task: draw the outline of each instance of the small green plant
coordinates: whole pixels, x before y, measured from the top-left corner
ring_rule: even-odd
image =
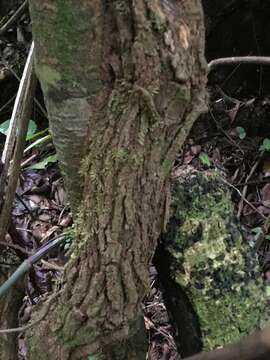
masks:
[[[25,148],[24,153],[28,152],[31,149],[35,147],[43,145],[45,143],[47,143],[51,141],[52,139],[51,135],[49,134],[41,138],[39,138],[33,142],[27,147]]]
[[[34,164],[29,167],[31,169],[36,169],[41,170],[39,169],[44,169],[51,163],[56,163],[57,161],[57,155],[55,154],[48,156],[39,162]]]
[[[261,227],[256,227],[251,230],[254,235],[254,239],[257,241],[259,237],[262,233],[263,231]],[[264,239],[265,239],[270,241],[270,234],[266,235],[265,234]]]
[[[270,140],[269,138],[265,138],[263,141],[263,142],[259,149],[261,151],[270,151]]]
[[[27,139],[27,141],[31,142],[35,141],[35,140],[40,138],[44,135],[47,135],[49,133],[49,129],[47,128],[38,132],[35,132],[32,136]]]
[[[63,245],[63,249],[66,254],[70,249],[72,244],[72,238],[70,237],[68,237],[65,241]]]
[[[202,152],[199,156],[199,159],[203,165],[205,165],[209,167],[211,166],[211,162],[208,155],[206,153]]]
[[[262,232],[262,228],[260,227],[256,227],[251,230],[254,235],[254,239],[257,240],[258,240],[258,239]]]
[[[32,120],[29,121],[27,136],[26,139],[27,141],[31,139],[36,132],[37,128],[37,127],[36,123]],[[6,137],[7,135],[10,123],[10,120],[6,120],[6,121],[0,124],[0,133],[4,134]]]
[[[239,125],[236,129],[239,137],[242,141],[246,136],[246,132],[244,128],[240,126]]]

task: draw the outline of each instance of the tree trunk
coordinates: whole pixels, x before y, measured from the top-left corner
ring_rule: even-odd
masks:
[[[140,303],[148,285],[148,266],[154,252],[157,238],[167,222],[169,203],[169,176],[176,154],[182,145],[194,121],[205,108],[206,65],[204,58],[204,30],[200,0],[191,0],[187,2],[154,0],[81,1],[79,7],[76,1],[35,1],[31,2],[34,37],[37,49],[36,58],[37,72],[44,91],[55,143],[73,210],[76,215],[76,238],[71,258],[66,268],[64,290],[52,304],[46,319],[28,333],[29,359],[144,359],[147,346],[143,331]]]

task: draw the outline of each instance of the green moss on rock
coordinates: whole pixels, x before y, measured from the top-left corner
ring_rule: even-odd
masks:
[[[198,317],[201,328],[204,350],[210,350],[228,343],[233,342],[250,333],[268,319],[267,308],[267,300],[255,253],[251,246],[244,242],[234,219],[230,193],[220,177],[214,172],[199,172],[190,167],[182,171],[180,178],[176,180],[173,192],[173,201],[174,217],[168,227],[166,238],[167,249],[172,256],[171,275],[185,291],[192,303]]]

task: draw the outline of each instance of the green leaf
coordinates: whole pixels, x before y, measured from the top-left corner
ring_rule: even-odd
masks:
[[[0,125],[0,133],[5,134],[3,135],[7,135],[8,130],[10,122],[10,120],[8,120],[6,121],[1,124]]]
[[[270,151],[270,140],[269,138],[265,138],[263,141],[263,143],[260,147],[259,150],[262,151]]]
[[[211,162],[207,154],[203,152],[199,155],[199,158],[202,164],[207,166],[209,167],[211,166]]]
[[[37,163],[30,166],[29,168],[34,169],[45,169],[48,164],[51,163],[56,163],[57,161],[57,155],[55,154],[53,155],[51,155],[47,157],[41,161]]]
[[[32,120],[30,120],[28,125],[28,129],[27,133],[26,140],[28,140],[36,133],[37,127],[36,123]]]
[[[239,138],[242,140],[246,137],[246,132],[244,128],[239,126],[239,127],[236,128],[236,129],[238,133]]]
[[[266,235],[265,238],[266,240],[270,240],[270,235]]]
[[[252,233],[256,234],[254,236],[255,240],[257,240],[262,232],[262,228],[260,227],[256,227],[252,229],[251,228]]]
[[[36,132],[37,128],[37,127],[36,123],[32,120],[29,121],[28,129],[27,133],[26,140],[29,140],[33,135]],[[1,124],[0,125],[0,133],[1,133],[7,136],[8,131],[10,123],[10,120],[7,120]]]
[[[47,128],[43,130],[35,133],[26,140],[29,141],[33,141],[42,136],[46,134],[48,134],[49,130],[48,128]]]
[[[49,133],[48,135],[47,135],[43,137],[38,139],[29,145],[24,151],[24,153],[28,152],[31,149],[37,146],[39,146],[50,141],[51,141],[52,137]]]

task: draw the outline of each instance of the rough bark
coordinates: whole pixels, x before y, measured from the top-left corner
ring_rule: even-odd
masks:
[[[79,8],[76,1],[35,1],[30,2],[34,26],[34,34],[37,50],[36,65],[45,95],[56,147],[65,175],[73,209],[77,209],[77,235],[72,254],[65,273],[65,286],[63,292],[52,306],[48,318],[28,333],[29,359],[145,359],[146,340],[143,336],[140,303],[148,285],[148,265],[154,251],[157,238],[167,222],[169,202],[169,177],[176,153],[183,143],[194,121],[205,108],[206,65],[204,58],[204,30],[200,0],[180,1],[117,0],[113,1],[81,1]],[[79,160],[85,155],[81,167]]]

